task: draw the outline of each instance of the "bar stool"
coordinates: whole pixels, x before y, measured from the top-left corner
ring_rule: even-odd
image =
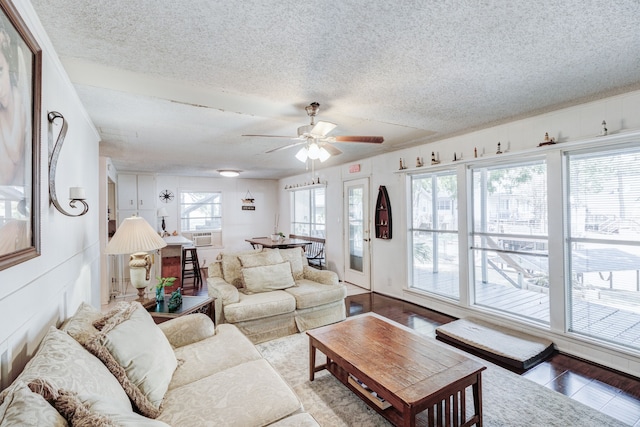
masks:
[[[193,285],[194,289],[201,287],[202,283],[201,271],[200,270],[196,247],[192,246],[188,247],[182,247],[182,282],[184,288],[184,283],[185,279],[190,278],[194,278]]]

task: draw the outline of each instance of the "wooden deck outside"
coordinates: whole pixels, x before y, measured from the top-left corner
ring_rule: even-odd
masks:
[[[577,300],[573,302],[573,309],[571,315],[571,328],[573,332],[637,349],[640,349],[640,314],[627,310],[591,301]],[[476,305],[489,307],[493,309],[508,312],[547,324],[550,322],[549,294],[495,284],[488,283],[476,287]],[[449,280],[454,277],[445,277],[434,284],[430,284],[432,273],[424,271],[414,271],[414,288],[457,299],[460,291],[456,288],[457,280]],[[455,274],[440,272],[437,276],[451,276]]]

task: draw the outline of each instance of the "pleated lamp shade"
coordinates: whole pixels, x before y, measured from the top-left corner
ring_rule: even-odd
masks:
[[[107,245],[105,249],[105,254],[129,254],[137,252],[144,252],[159,249],[166,246],[167,244],[143,217],[132,216],[124,220],[121,225],[117,228],[116,232]]]

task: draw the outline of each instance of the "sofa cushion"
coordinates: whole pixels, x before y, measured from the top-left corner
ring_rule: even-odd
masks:
[[[285,289],[295,285],[289,262],[282,262],[277,264],[243,268],[242,273],[244,280],[246,291],[252,293],[268,292],[276,290]]]
[[[284,260],[280,253],[279,249],[264,249],[260,252],[237,255],[243,268],[248,267],[253,267],[269,265],[282,263]]]
[[[242,266],[238,257],[240,255],[254,253],[259,253],[255,249],[250,251],[232,253],[220,253],[217,258],[220,260],[221,268],[224,280],[238,288],[242,288],[244,285],[241,272]]]
[[[158,325],[160,329],[165,335],[173,348],[177,348],[194,343],[198,341],[203,340],[215,335],[215,325],[209,316],[203,313],[194,313],[188,316],[182,316],[171,319]]]
[[[32,392],[24,382],[20,381],[15,381],[4,394],[4,399],[0,405],[0,426],[7,427],[11,426],[20,427],[65,427],[68,425],[66,421],[40,394]]]
[[[285,289],[284,291],[294,296],[296,301],[296,308],[301,309],[308,308],[343,300],[347,294],[345,285],[336,285],[338,286],[320,284],[306,279],[298,280],[296,287]]]
[[[82,401],[86,401],[96,397],[110,400],[117,409],[122,412],[132,412],[130,400],[118,382],[101,361],[90,353],[68,334],[59,330],[52,326],[42,341],[37,352],[27,364],[17,380],[22,381],[27,384],[34,380],[41,379],[46,380],[65,390],[76,392]]]
[[[87,337],[91,335],[96,334],[100,331],[92,324],[103,316],[103,313],[84,302],[82,302],[78,308],[75,314],[64,322],[60,329],[66,332],[79,342],[82,342],[83,336]]]
[[[284,261],[289,261],[291,265],[291,269],[295,280],[303,279],[303,259],[306,260],[303,249],[300,247],[296,248],[284,249],[280,249],[280,254]]]
[[[260,359],[262,356],[252,343],[235,326],[228,324],[217,325],[215,336],[175,349],[177,359],[184,361],[176,370],[169,385],[169,390],[185,385],[237,365],[250,361]],[[193,316],[182,316],[188,318]]]
[[[84,343],[85,347],[102,360],[118,380],[133,403],[143,415],[153,418],[157,416],[162,401],[177,365],[177,361],[172,348],[165,335],[157,326],[148,312],[137,302],[132,302],[128,309],[120,312],[108,319],[99,334],[92,337]]]
[[[234,323],[274,316],[279,314],[290,313],[294,311],[296,307],[296,302],[294,297],[286,292],[281,290],[259,293],[247,295],[241,292],[239,302],[224,306],[224,313],[226,321],[230,323]]]
[[[292,390],[266,360],[261,359],[244,363],[191,383],[168,391],[162,412],[157,419],[171,425],[184,427],[219,426],[237,427],[262,426],[275,422],[302,409],[301,403]]]

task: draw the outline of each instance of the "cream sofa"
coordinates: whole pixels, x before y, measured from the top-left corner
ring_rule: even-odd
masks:
[[[341,321],[346,318],[345,300],[347,292],[345,286],[339,282],[337,274],[328,270],[320,270],[310,267],[302,249],[294,248],[291,249],[262,249],[231,253],[219,253],[217,260],[208,267],[208,295],[215,298],[216,324],[227,323],[234,324],[255,344],[276,338]]]
[[[174,319],[157,326],[148,313],[139,303],[121,303],[107,316],[84,304],[60,329],[51,327],[41,343],[38,350],[15,381],[0,394],[0,426],[140,426],[275,426],[318,426],[313,417],[304,411],[301,402],[292,390],[245,336],[234,325],[220,325],[214,329],[213,321],[204,314],[194,314]]]

